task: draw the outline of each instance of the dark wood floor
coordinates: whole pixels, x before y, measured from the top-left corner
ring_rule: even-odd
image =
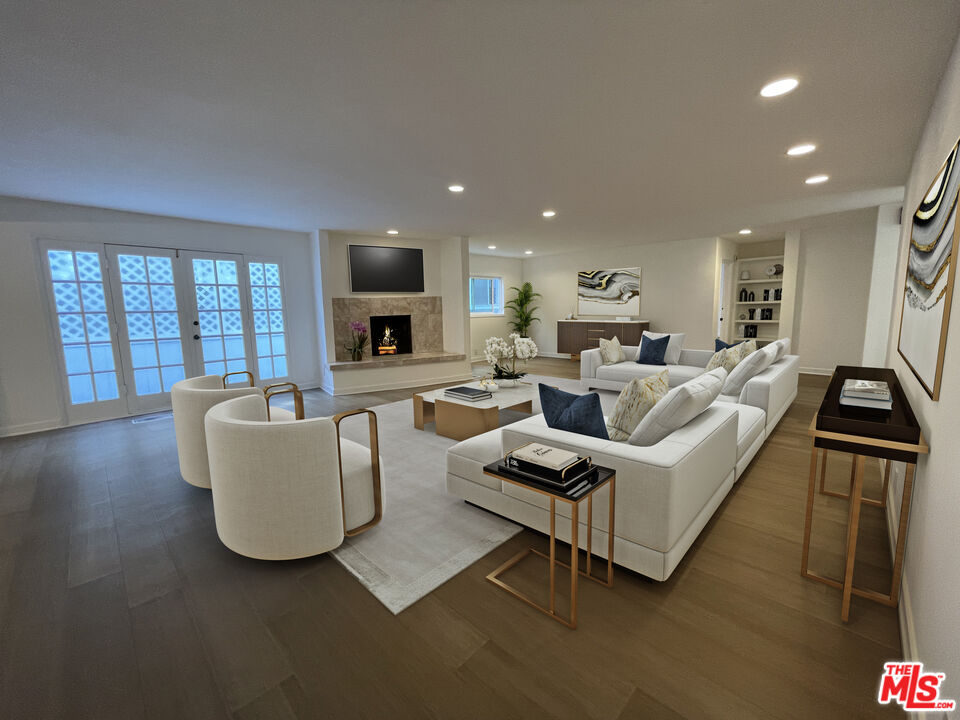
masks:
[[[328,556],[287,563],[256,562],[230,553],[216,538],[209,492],[188,485],[178,478],[172,422],[113,421],[0,441],[0,717],[11,719],[243,718],[849,718],[897,714],[874,701],[883,662],[900,656],[896,611],[854,597],[851,623],[840,622],[838,592],[798,577],[809,446],[804,432],[825,384],[805,378],[796,402],[668,582],[658,584],[619,570],[613,590],[581,582],[580,629],[571,632],[484,582],[484,575],[528,544],[545,548],[545,538],[526,530],[396,617]],[[880,587],[890,574],[882,511],[864,508],[857,581]],[[838,573],[845,517],[841,500],[819,498],[812,567]],[[309,392],[308,414],[317,415],[400,399],[410,390],[337,398]],[[544,567],[532,559],[512,571],[511,582],[539,589]],[[539,373],[573,376],[578,367],[566,361],[541,360],[530,368]],[[837,488],[846,484],[850,463],[838,455],[829,475]],[[871,465],[867,486],[875,493],[879,485],[878,471]]]

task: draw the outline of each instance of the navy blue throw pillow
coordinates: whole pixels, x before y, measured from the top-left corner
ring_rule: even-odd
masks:
[[[641,343],[636,360],[637,364],[656,365],[665,365],[664,358],[670,339],[670,335],[666,335],[658,339],[652,339],[648,336],[644,335],[641,339]]]
[[[599,397],[597,393],[578,395],[562,391],[540,383],[538,386],[542,411],[548,427],[567,431],[607,440],[609,439],[606,428]]]
[[[746,341],[741,341],[736,343],[728,344],[716,337],[715,342],[715,352],[719,352],[720,350],[728,348],[733,347],[740,344]]]

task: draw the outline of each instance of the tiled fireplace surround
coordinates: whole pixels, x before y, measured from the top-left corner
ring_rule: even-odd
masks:
[[[349,322],[358,320],[370,327],[370,317],[381,315],[410,315],[413,345],[412,353],[443,352],[443,342],[442,299],[438,296],[429,297],[382,297],[332,298],[332,308],[336,353],[335,360],[340,361],[350,361],[350,352],[344,347],[352,341]],[[364,359],[371,357],[369,344],[364,353]]]

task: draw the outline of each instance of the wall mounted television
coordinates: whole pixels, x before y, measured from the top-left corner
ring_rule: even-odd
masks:
[[[419,248],[387,247],[363,245],[349,245],[349,260],[351,284],[351,291],[356,293],[391,292],[424,292],[423,250]]]

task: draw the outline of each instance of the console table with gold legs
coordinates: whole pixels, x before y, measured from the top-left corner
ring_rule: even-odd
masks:
[[[578,578],[583,576],[605,587],[613,587],[613,573],[615,493],[616,474],[614,470],[596,465],[597,476],[584,490],[567,493],[525,480],[499,467],[498,461],[484,467],[485,474],[549,498],[550,533],[549,555],[532,548],[525,549],[487,575],[487,580],[536,609],[572,629],[577,628],[578,588]],[[549,596],[548,605],[540,604],[525,593],[507,584],[500,576],[532,553],[544,558],[549,561]],[[608,540],[605,579],[595,576],[592,571],[592,537],[593,495],[604,486],[609,488]],[[556,505],[557,501],[570,503],[571,513],[571,558],[569,566],[556,558]],[[556,610],[556,569],[558,565],[570,570],[570,617],[564,617]],[[587,500],[587,525],[586,570],[579,570],[579,507],[583,500]]]
[[[926,454],[930,450],[893,370],[839,365],[835,372],[820,408],[808,430],[812,443],[801,561],[801,576],[841,590],[841,619],[848,622],[852,595],[893,607],[898,606],[916,462],[919,454]],[[890,589],[888,593],[855,587],[853,581],[861,507],[865,504],[886,509],[891,463],[896,461],[906,463]],[[819,494],[847,500],[848,509],[844,571],[842,580],[828,577],[809,570],[809,553],[819,465]],[[848,378],[887,381],[894,399],[892,412],[847,406],[838,403],[843,383]],[[853,458],[848,493],[841,493],[825,489],[828,451],[851,453]],[[866,456],[886,460],[880,499],[863,497],[863,476]]]

